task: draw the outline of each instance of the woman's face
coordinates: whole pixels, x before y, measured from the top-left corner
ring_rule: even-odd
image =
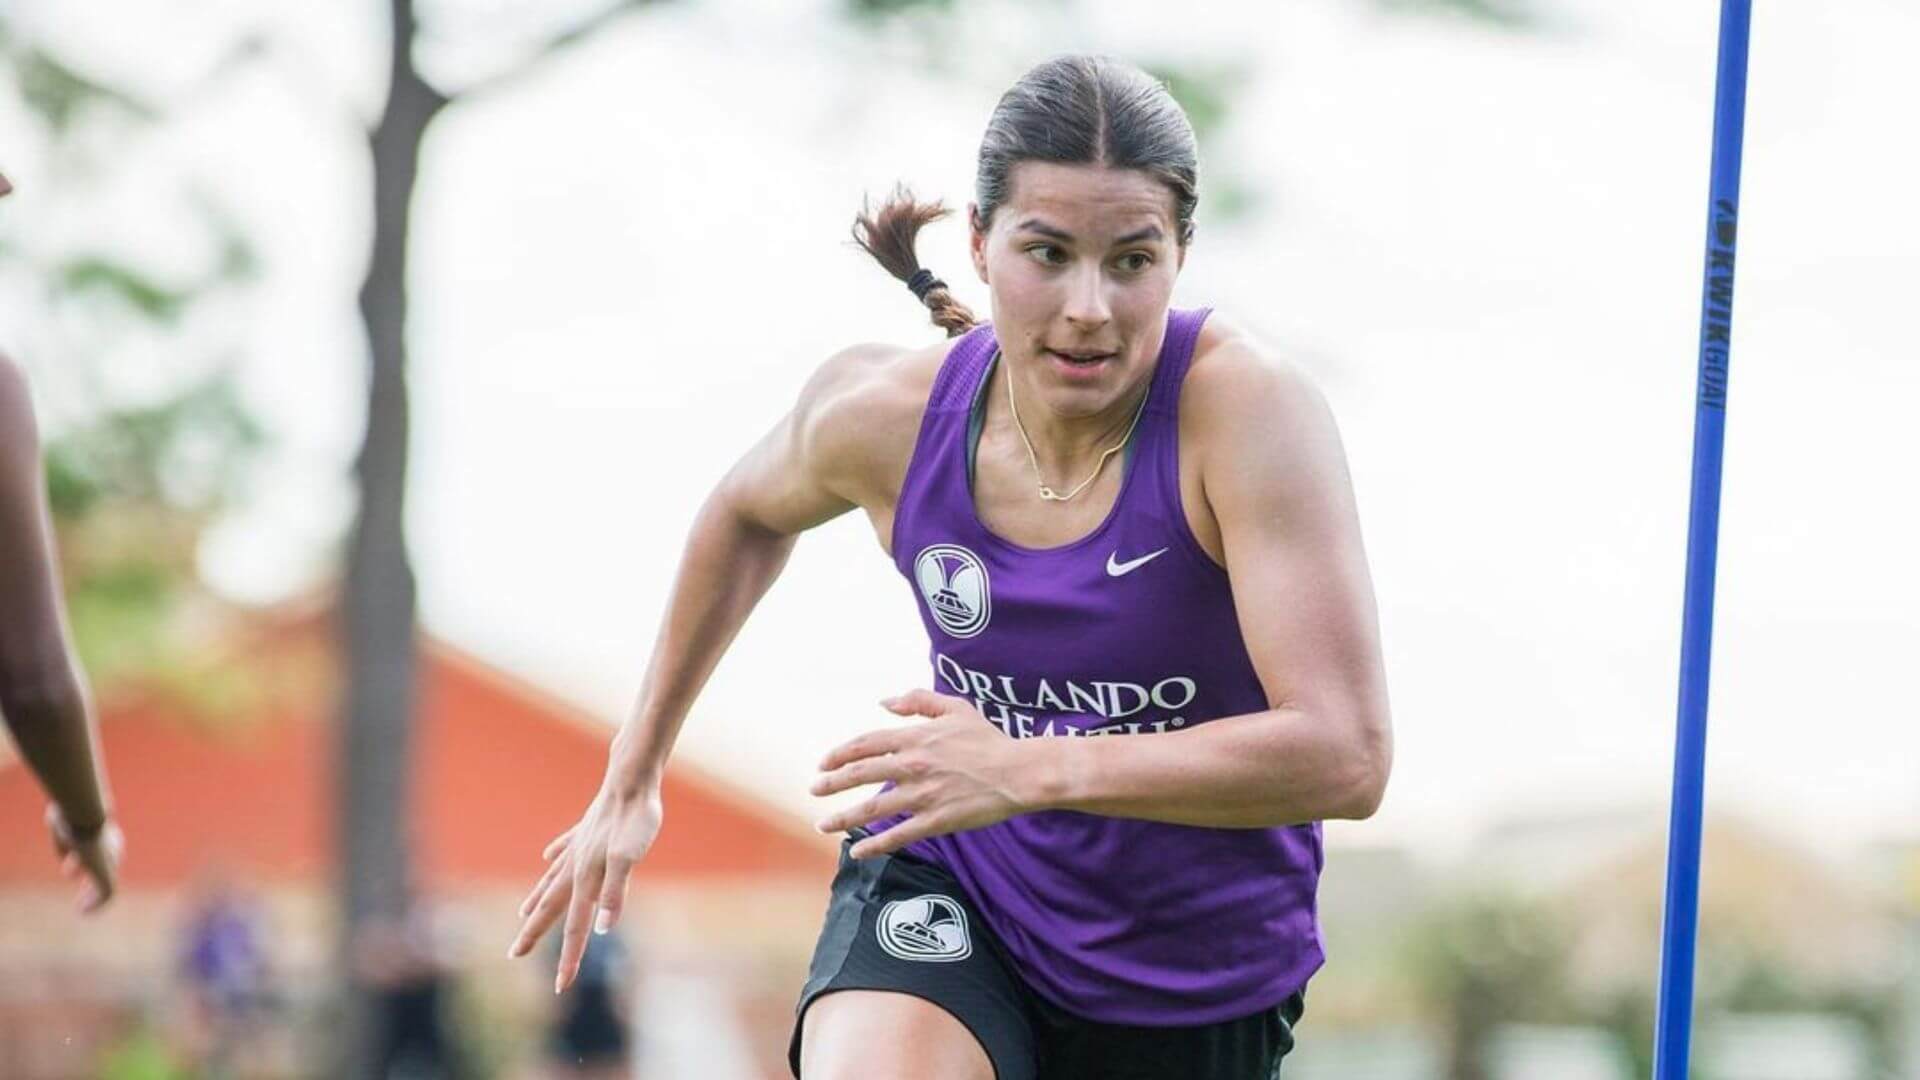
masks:
[[[1007,358],[1052,411],[1061,416],[1090,416],[1111,408],[1150,371],[1160,349],[1173,285],[1185,256],[1177,240],[1173,193],[1161,182],[1138,170],[1026,161],[1012,167],[1009,196],[982,233],[975,208],[970,208],[972,258],[981,280],[989,285],[995,334]]]

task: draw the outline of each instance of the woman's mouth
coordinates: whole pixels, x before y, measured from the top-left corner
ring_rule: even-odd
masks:
[[[1117,353],[1062,352],[1050,349],[1044,350],[1056,369],[1072,377],[1087,377],[1098,373],[1107,362],[1115,358]]]

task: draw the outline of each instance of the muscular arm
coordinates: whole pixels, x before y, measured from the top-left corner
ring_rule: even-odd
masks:
[[[73,831],[82,836],[98,831],[108,817],[108,804],[99,759],[97,734],[68,641],[55,566],[37,433],[24,376],[6,357],[0,357],[0,712],[24,761],[39,779]]]
[[[794,408],[734,466],[701,508],[691,530],[635,710],[616,738],[609,766],[609,783],[626,793],[656,786],[686,713],[744,622],[784,566],[798,534],[856,507],[891,502],[886,471],[905,456],[896,445],[901,430],[913,431],[924,394],[898,379],[903,352],[880,346],[860,346],[836,355],[811,379]]]
[[[835,355],[809,382],[795,407],[724,478],[696,515],[636,706],[615,738],[603,784],[578,823],[555,838],[544,854],[550,865],[519,909],[524,922],[508,953],[523,956],[563,914],[564,929],[555,990],[565,989],[577,971],[590,925],[609,930],[620,917],[632,868],[650,849],[662,824],[661,783],[668,757],[690,706],[750,613],[780,573],[800,532],[861,506],[880,518],[889,515],[937,358],[932,354],[864,345]]]
[[[1244,354],[1217,356],[1203,378],[1189,379],[1187,408],[1198,408],[1202,478],[1208,503],[1218,522],[1243,635],[1271,708],[1170,733],[1128,738],[1030,740],[1023,745],[1053,758],[1034,771],[1044,787],[1035,797],[1043,806],[1215,827],[1269,826],[1332,818],[1365,818],[1378,807],[1390,768],[1392,742],[1375,607],[1344,456],[1333,420],[1321,396],[1296,371]],[[1222,350],[1250,350],[1236,341]]]

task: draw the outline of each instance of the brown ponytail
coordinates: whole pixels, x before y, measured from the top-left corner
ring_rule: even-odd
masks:
[[[893,276],[903,282],[910,282],[923,270],[915,253],[915,238],[922,227],[951,213],[942,203],[921,204],[904,186],[897,186],[891,196],[875,211],[870,204],[864,204],[852,227],[853,241],[871,255]],[[930,310],[932,321],[951,337],[960,336],[979,322],[969,308],[954,297],[944,283],[936,280],[933,287],[925,291],[922,302]]]

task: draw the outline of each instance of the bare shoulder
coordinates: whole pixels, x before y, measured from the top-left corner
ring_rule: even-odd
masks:
[[[824,478],[836,479],[862,497],[855,500],[863,503],[897,485],[911,455],[934,379],[953,342],[949,340],[923,346],[860,344],[840,351],[825,361],[806,385],[794,414],[807,465]]]
[[[1202,455],[1231,452],[1238,461],[1261,451],[1313,458],[1329,450],[1338,455],[1337,435],[1326,399],[1308,373],[1279,349],[1217,313],[1209,317],[1196,344],[1194,359],[1181,392],[1182,429],[1191,432]]]
[[[949,343],[921,348],[866,342],[834,353],[818,368],[802,392],[800,409],[813,422],[838,424],[855,420],[863,424],[885,424],[911,420],[916,424]]]

